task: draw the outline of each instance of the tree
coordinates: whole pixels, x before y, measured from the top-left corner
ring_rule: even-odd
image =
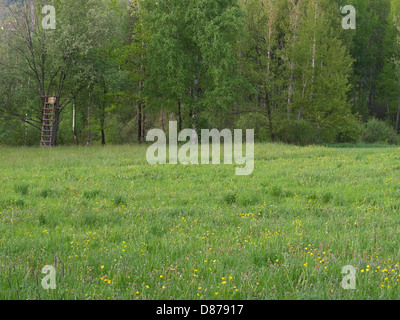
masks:
[[[51,140],[53,145],[57,145],[57,136],[62,113],[80,91],[94,82],[96,73],[90,60],[94,56],[97,49],[104,43],[104,39],[111,39],[111,33],[112,29],[108,29],[108,23],[113,12],[107,11],[105,4],[112,1],[101,1],[89,0],[84,2],[77,0],[60,0],[52,2],[56,10],[57,26],[55,30],[45,30],[41,23],[43,16],[41,9],[45,4],[44,0],[37,0],[33,1],[27,1],[22,5],[15,5],[9,8],[15,21],[15,29],[7,31],[3,36],[7,38],[7,54],[0,58],[0,64],[4,69],[8,78],[11,73],[18,82],[25,84],[30,96],[35,98],[26,110],[21,109],[21,105],[18,100],[12,99],[2,106],[1,117],[8,119],[17,119],[33,126],[37,129],[41,130],[42,107],[46,96],[56,96],[55,113],[55,120]]]
[[[237,67],[237,43],[242,23],[242,13],[236,0],[222,0],[218,1],[206,0],[189,1],[185,0],[157,1],[149,0],[144,2],[146,11],[146,26],[152,35],[147,48],[146,66],[149,74],[146,86],[146,91],[158,100],[165,99],[161,103],[157,103],[152,98],[153,106],[157,107],[166,102],[180,106],[182,102],[189,107],[192,130],[197,133],[199,126],[207,126],[199,122],[204,120],[205,115],[219,114],[235,101],[235,89],[240,83],[236,73]]]

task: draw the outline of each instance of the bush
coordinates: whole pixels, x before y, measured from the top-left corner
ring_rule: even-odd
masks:
[[[384,121],[374,118],[372,118],[366,123],[364,132],[362,138],[363,142],[372,143],[382,142],[392,144],[397,144],[399,140],[396,133],[392,127]]]
[[[350,117],[352,118],[346,118],[337,129],[337,133],[336,140],[337,143],[354,143],[359,142],[364,131],[364,127],[363,124],[354,117]]]
[[[268,118],[264,116],[257,113],[246,114],[241,116],[236,120],[235,124],[235,128],[244,130],[249,129],[255,129],[255,140],[261,142],[266,142],[271,140],[270,134],[268,126]]]
[[[277,139],[283,142],[287,143],[291,143],[301,145],[306,145],[318,143],[318,133],[317,129],[312,124],[307,121],[302,119],[297,123],[296,119],[290,120],[286,119],[281,121],[279,126],[277,129]]]

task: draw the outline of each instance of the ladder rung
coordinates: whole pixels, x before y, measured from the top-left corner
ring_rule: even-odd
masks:
[[[55,106],[54,100],[53,98],[52,103],[48,102],[47,97],[46,98],[43,108],[42,115],[42,121],[41,142],[41,146],[44,147],[51,147],[52,145],[52,139],[53,125],[55,122],[55,110],[60,108],[56,107]]]

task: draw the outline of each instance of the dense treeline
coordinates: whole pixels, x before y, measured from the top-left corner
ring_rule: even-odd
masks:
[[[44,15],[41,9],[46,3],[41,0],[18,2],[0,1],[0,143],[19,145],[39,145],[43,96],[57,96],[56,124],[52,139],[57,144],[125,143],[144,142],[147,130],[156,127],[168,131],[168,121],[176,120],[180,129],[187,128],[253,128],[259,141],[280,141],[299,144],[367,141],[399,142],[396,134],[400,129],[400,4],[397,0],[138,0],[131,1],[121,0],[53,0],[56,11],[56,29],[44,30],[41,23]],[[341,7],[352,4],[356,9],[356,29],[343,29]]]

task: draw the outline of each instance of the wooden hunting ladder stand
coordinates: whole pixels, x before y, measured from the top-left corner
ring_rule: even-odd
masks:
[[[52,97],[46,96],[44,98],[44,102],[42,118],[42,124],[41,143],[41,147],[51,147],[52,145],[52,140],[53,126],[55,122],[55,111],[56,97]]]

